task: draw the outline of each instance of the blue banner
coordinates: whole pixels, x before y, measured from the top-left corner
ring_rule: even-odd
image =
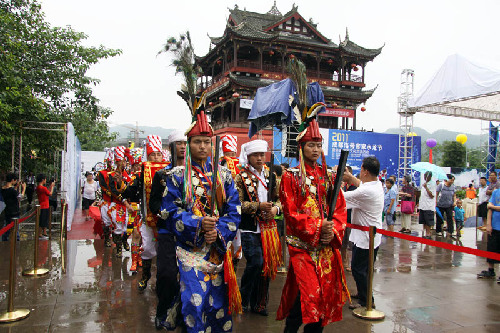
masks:
[[[341,149],[349,150],[349,155],[347,164],[351,166],[354,174],[359,173],[363,159],[368,156],[374,156],[380,161],[380,170],[386,169],[388,175],[397,175],[398,168],[399,136],[396,134],[386,134],[371,132],[350,131],[329,129],[320,129],[323,139],[323,146],[325,154],[326,163],[330,166],[334,166],[338,164]],[[413,136],[413,163],[421,161],[421,137]],[[276,129],[274,131],[274,150],[281,150],[282,137],[281,132]],[[278,151],[275,155],[275,163],[288,162]],[[293,161],[290,166],[295,166],[297,162]],[[414,177],[415,181],[419,182],[419,177]]]

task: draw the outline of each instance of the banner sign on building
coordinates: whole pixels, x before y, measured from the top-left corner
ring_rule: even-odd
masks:
[[[254,100],[250,99],[240,99],[240,108],[249,109],[251,109],[253,104]]]
[[[331,108],[327,107],[325,108],[325,112],[320,113],[319,116],[337,117],[354,118],[355,110],[351,109],[345,109]]]
[[[368,156],[375,156],[379,160],[381,170],[387,169],[387,175],[397,175],[399,154],[399,135],[395,134],[385,134],[372,132],[350,131],[329,129],[320,129],[323,137],[323,146],[326,162],[330,167],[338,164],[341,149],[349,150],[349,155],[347,164],[351,166],[354,174],[358,174],[361,168],[362,160]],[[421,161],[421,137],[415,136],[413,139],[413,163]],[[274,131],[274,139],[275,149],[281,149],[281,132],[275,128]],[[288,160],[277,152],[275,163],[280,163]],[[295,166],[297,162],[293,161],[290,166]],[[415,177],[416,181],[420,177]]]

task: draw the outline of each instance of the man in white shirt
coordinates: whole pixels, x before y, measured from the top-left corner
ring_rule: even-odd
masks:
[[[432,172],[428,171],[424,174],[425,183],[422,186],[421,190],[421,194],[419,202],[419,224],[422,224],[425,232],[422,236],[424,238],[431,239],[431,227],[434,226],[435,221],[436,199],[436,188],[435,183],[431,181],[432,176]]]
[[[347,209],[352,208],[352,224],[364,226],[374,226],[377,228],[382,228],[382,215],[384,204],[384,191],[378,179],[380,164],[376,157],[370,156],[363,159],[359,179],[355,178],[352,174],[347,171],[344,174],[344,181],[359,186],[354,191],[346,192],[344,194]],[[369,232],[353,229],[351,232],[349,240],[354,243],[352,251],[352,260],[351,265],[352,273],[356,283],[358,293],[357,297],[360,304],[354,304],[349,307],[352,309],[362,306],[366,306],[367,300],[367,295],[369,256]],[[376,233],[374,241],[374,261],[376,258],[379,246],[381,242],[381,235]]]
[[[484,176],[480,178],[480,185],[478,189],[478,201],[479,205],[478,208],[477,215],[482,218],[483,224],[484,225],[486,221],[487,217],[487,207],[489,200],[490,196],[487,193],[487,180]]]

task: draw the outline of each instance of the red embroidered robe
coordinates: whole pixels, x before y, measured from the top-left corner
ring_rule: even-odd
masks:
[[[342,319],[342,308],[348,296],[340,253],[340,249],[347,219],[346,205],[343,193],[339,193],[334,216],[334,239],[327,245],[321,245],[320,240],[322,220],[322,211],[326,219],[328,210],[326,197],[327,185],[322,174],[322,169],[318,166],[313,167],[306,165],[305,193],[303,195],[297,172],[288,171],[282,176],[281,183],[280,197],[286,222],[287,240],[290,259],[290,264],[286,282],[282,292],[281,300],[277,315],[277,320],[282,320],[287,317],[300,291],[303,324],[321,321],[323,326]],[[328,180],[328,186],[332,186],[332,182]]]

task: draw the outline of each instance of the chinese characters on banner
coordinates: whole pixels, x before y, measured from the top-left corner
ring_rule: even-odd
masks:
[[[330,166],[337,165],[340,155],[340,149],[349,150],[348,164],[353,168],[353,174],[359,173],[363,158],[370,156],[375,156],[380,161],[381,169],[387,169],[387,174],[392,175],[397,175],[399,146],[399,136],[396,134],[386,134],[370,132],[350,131],[327,129],[320,129],[323,139],[323,147],[325,154],[326,163]],[[421,139],[418,135],[413,138],[413,163],[421,161]],[[274,131],[274,142],[281,144],[281,133],[276,128]],[[277,153],[275,163],[281,163],[285,158]],[[291,166],[295,166],[297,162],[292,160]],[[414,178],[419,180],[419,177]]]

